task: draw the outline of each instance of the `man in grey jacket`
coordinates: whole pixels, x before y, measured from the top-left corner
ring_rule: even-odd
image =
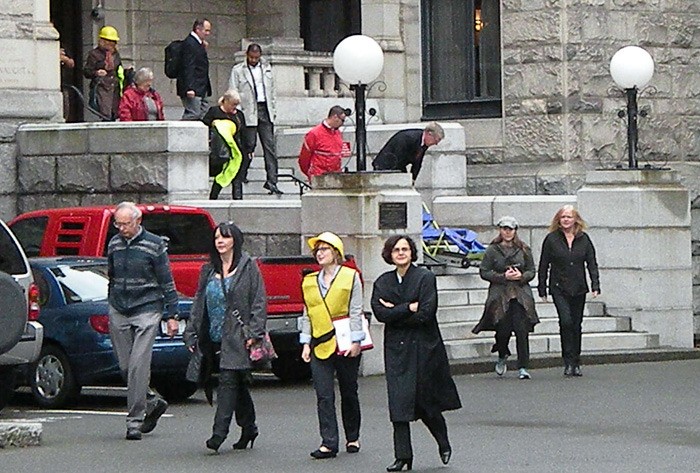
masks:
[[[178,331],[178,300],[167,254],[167,246],[163,239],[147,231],[141,226],[142,212],[133,202],[123,202],[117,205],[114,215],[114,225],[120,232],[110,240],[108,247],[109,305],[109,329],[114,351],[122,374],[127,381],[127,440],[140,440],[143,433],[151,432],[168,406],[166,400],[149,393],[149,387],[152,352],[155,338],[158,333],[165,303],[168,309],[167,333],[172,338]]]
[[[253,43],[247,47],[245,61],[233,67],[230,75],[229,88],[237,91],[240,95],[241,101],[239,106],[246,116],[246,140],[255,149],[258,134],[263,147],[266,172],[266,181],[263,187],[268,190],[270,194],[280,194],[284,193],[277,188],[278,172],[278,164],[275,149],[274,133],[275,103],[274,85],[271,65],[261,58],[262,50],[259,44]],[[248,178],[244,175],[244,182]]]

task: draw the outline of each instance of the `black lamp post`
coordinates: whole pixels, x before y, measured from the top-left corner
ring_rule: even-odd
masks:
[[[627,132],[628,154],[628,164],[630,169],[636,169],[638,165],[636,155],[638,139],[638,111],[637,100],[638,90],[646,86],[650,81],[654,71],[654,62],[650,54],[645,50],[636,46],[627,46],[617,51],[610,62],[610,73],[617,86],[625,90],[627,102]]]
[[[341,79],[348,83],[355,96],[356,152],[357,159],[356,163],[357,171],[366,171],[366,125],[365,114],[366,104],[365,100],[367,87],[370,83],[377,79],[383,68],[383,51],[377,42],[368,36],[360,35],[354,35],[346,38],[339,43],[334,52],[333,58],[335,71]]]

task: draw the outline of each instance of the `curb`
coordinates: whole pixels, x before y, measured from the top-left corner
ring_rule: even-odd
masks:
[[[700,359],[700,349],[670,349],[653,349],[642,351],[618,351],[590,352],[582,354],[582,365],[616,364],[646,362],[655,362]],[[477,358],[450,360],[450,367],[453,375],[488,373],[493,371],[497,356],[492,359]],[[563,367],[563,363],[559,355],[548,354],[531,356],[528,369]],[[508,368],[515,369],[516,357],[512,356]]]
[[[4,448],[12,446],[18,447],[40,446],[43,427],[41,423],[33,422],[0,422],[0,448]]]

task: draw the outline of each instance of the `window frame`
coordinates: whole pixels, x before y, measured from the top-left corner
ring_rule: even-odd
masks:
[[[431,0],[421,0],[421,15],[422,87],[422,120],[478,118],[499,118],[503,117],[502,102],[502,80],[499,81],[501,98],[481,98],[476,95],[476,52],[475,29],[469,29],[467,35],[467,44],[464,45],[465,61],[468,67],[469,89],[465,98],[454,100],[432,100],[430,96],[431,80],[433,76],[430,32],[432,24]],[[475,0],[451,0],[458,4],[464,3],[467,12],[467,18],[475,18]],[[497,47],[501,50],[500,34],[499,30],[499,43]],[[486,1],[497,1],[495,0],[482,0]]]

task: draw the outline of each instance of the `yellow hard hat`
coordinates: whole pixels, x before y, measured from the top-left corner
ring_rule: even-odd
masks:
[[[326,243],[330,245],[338,251],[343,259],[345,259],[344,252],[344,246],[342,240],[335,234],[331,232],[324,232],[315,237],[308,238],[308,244],[311,250],[313,250],[318,242],[321,241]]]
[[[105,26],[100,29],[99,34],[99,38],[105,39],[111,41],[118,42],[120,38],[119,37],[116,28],[109,26]]]

